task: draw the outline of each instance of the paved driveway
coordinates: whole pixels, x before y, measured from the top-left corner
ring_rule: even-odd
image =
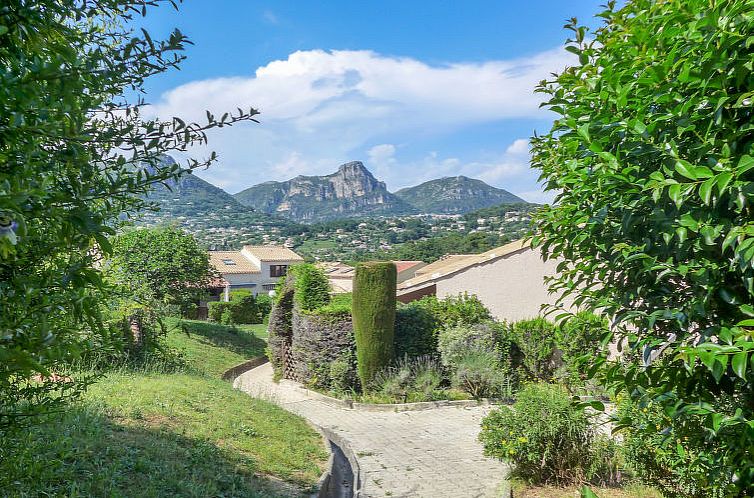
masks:
[[[271,365],[267,363],[239,376],[233,385],[253,396],[268,399],[288,410],[304,417],[317,426],[328,429],[346,441],[357,457],[362,475],[362,496],[375,497],[425,497],[429,498],[496,497],[501,495],[508,468],[503,463],[483,456],[481,444],[476,440],[481,420],[492,408],[488,406],[460,407],[444,407],[421,411],[395,412],[370,412],[338,407],[322,402],[289,382],[273,383]]]

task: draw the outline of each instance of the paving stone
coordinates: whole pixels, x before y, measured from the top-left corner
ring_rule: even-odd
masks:
[[[426,497],[430,498],[451,497],[498,497],[509,468],[502,462],[484,457],[481,444],[477,440],[481,420],[492,408],[488,406],[460,407],[444,407],[421,411],[393,412],[366,412],[333,406],[316,399],[289,382],[273,383],[271,365],[265,364],[243,374],[236,379],[234,386],[253,396],[269,400],[290,411],[302,416],[315,425],[331,430],[346,441],[356,456],[363,476],[362,497]]]

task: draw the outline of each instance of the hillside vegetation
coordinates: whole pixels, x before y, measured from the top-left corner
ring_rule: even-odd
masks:
[[[91,497],[117,496],[142,497],[182,496],[195,497],[218,496],[298,496],[311,489],[323,469],[326,456],[320,436],[301,419],[267,402],[249,397],[218,378],[223,371],[249,358],[263,354],[265,343],[250,327],[244,330],[190,321],[184,324],[188,334],[175,327],[165,341],[184,362],[178,369],[162,363],[134,371],[126,368],[109,372],[60,418],[53,416],[17,439],[6,441],[0,451],[0,487],[3,496],[32,497],[45,495]]]
[[[437,179],[426,182],[414,187],[405,188],[398,191],[394,194],[409,204],[418,212],[423,213],[450,214],[464,214],[478,209],[500,204],[525,203],[524,200],[505,190],[493,187],[480,180],[470,178],[463,176],[456,176]]]

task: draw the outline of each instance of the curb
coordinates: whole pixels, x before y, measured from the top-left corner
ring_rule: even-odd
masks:
[[[260,356],[249,360],[233,367],[225,371],[221,376],[222,379],[228,381],[233,382],[235,378],[248,371],[258,367],[268,362],[267,356]]]
[[[507,403],[509,400],[499,400],[483,398],[478,400],[445,400],[422,402],[386,404],[377,404],[356,402],[352,400],[344,400],[332,397],[307,388],[297,382],[283,378],[280,383],[293,387],[313,398],[328,405],[340,408],[369,412],[395,412],[418,411],[430,410],[438,408],[454,407],[459,408],[481,406],[487,406],[500,403]]]
[[[325,498],[329,496],[328,494],[331,482],[335,460],[335,455],[331,447],[331,442],[321,429],[319,427],[309,423],[322,436],[323,442],[329,453],[329,456],[324,470],[317,482],[316,487],[317,491],[310,494],[310,498]]]
[[[322,436],[322,442],[330,455],[327,459],[324,470],[317,481],[317,491],[311,494],[309,498],[328,498],[335,495],[334,490],[341,489],[337,486],[341,483],[332,483],[331,481],[335,464],[335,453],[333,450],[333,441],[322,428],[310,423],[307,419],[307,423]],[[233,383],[238,376],[263,365],[269,361],[266,356],[258,356],[228,369],[222,375],[222,379]],[[347,457],[352,468],[358,469],[358,463],[350,461],[353,454],[349,447],[347,452],[343,448],[343,441],[338,445]],[[356,488],[356,482],[353,487]]]

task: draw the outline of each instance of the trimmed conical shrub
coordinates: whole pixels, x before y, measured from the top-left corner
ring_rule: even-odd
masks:
[[[393,348],[396,300],[396,266],[391,262],[368,262],[357,265],[353,289],[353,322],[359,375],[363,389],[368,390],[371,381],[376,373],[389,365],[393,358]]]

